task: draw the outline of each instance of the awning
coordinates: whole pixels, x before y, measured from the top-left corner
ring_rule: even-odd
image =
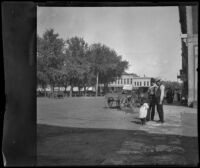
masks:
[[[44,89],[42,88],[37,88],[37,91],[44,91]]]
[[[60,87],[60,91],[65,91],[65,87]]]
[[[72,86],[67,86],[66,91],[70,91],[71,87]]]
[[[59,89],[59,87],[54,87],[54,91],[58,91]]]
[[[51,91],[51,89],[52,88],[48,87],[47,86],[46,91]]]
[[[73,91],[76,92],[80,91],[79,90],[78,87],[73,87]]]
[[[95,87],[94,87],[90,86],[92,87],[87,87],[86,91],[87,89],[87,91],[91,91],[95,92],[96,91]]]
[[[131,85],[124,85],[123,88],[123,90],[132,90],[133,88],[133,86]]]

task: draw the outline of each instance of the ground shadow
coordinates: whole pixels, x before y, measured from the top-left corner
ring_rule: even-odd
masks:
[[[80,128],[64,127],[45,125],[38,124],[37,127],[37,166],[53,166],[76,165],[99,165],[109,156],[114,154],[118,150],[119,150],[123,142],[128,139],[136,142],[145,144],[146,146],[165,145],[169,145],[174,146],[174,142],[178,142],[180,143],[175,145],[184,149],[184,153],[173,153],[172,155],[168,153],[167,155],[175,156],[180,156],[183,158],[184,164],[191,165],[198,163],[198,137],[188,137],[177,135],[156,134],[150,133],[140,130],[128,130],[106,129]],[[155,152],[150,155],[143,155],[144,164],[148,164],[149,156],[153,157],[157,157],[158,153]],[[166,153],[159,152],[159,156],[166,156]],[[175,160],[176,162],[176,158],[171,158]]]
[[[121,108],[116,106],[108,107],[104,106],[103,108],[108,109],[114,109],[121,110]]]
[[[130,121],[133,123],[141,125],[141,121],[139,120],[137,121]]]

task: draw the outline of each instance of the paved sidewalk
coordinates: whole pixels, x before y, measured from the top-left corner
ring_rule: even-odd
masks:
[[[177,135],[189,136],[193,136],[197,137],[198,136],[198,132],[197,127],[198,129],[197,122],[197,109],[190,108],[186,107],[178,106],[173,106],[165,105],[164,108],[165,122],[164,124],[158,123],[152,121],[148,122],[147,123],[144,127],[140,127],[140,130],[144,130],[151,133],[174,134]],[[156,115],[156,119],[159,120],[158,115]]]
[[[139,135],[135,135],[138,136],[137,138],[133,137],[134,138],[128,138],[122,143],[120,148],[105,159],[101,164],[104,165],[152,165],[150,166],[157,165],[188,165],[188,163],[191,165],[197,166],[198,162],[198,153],[196,153],[188,152],[186,147],[185,147],[183,139],[180,137],[173,137],[155,136],[147,137],[146,141],[140,138],[139,137]],[[191,153],[188,156],[187,153]]]
[[[185,107],[177,106],[172,106],[164,105],[165,119],[165,124],[159,124],[153,121],[149,121],[146,125],[138,127],[138,130],[142,130],[150,133],[151,137],[147,137],[146,140],[139,138],[135,137],[124,140],[119,149],[102,162],[102,165],[163,165],[180,165],[178,166],[188,165],[187,159],[190,159],[196,157],[196,160],[198,160],[198,152],[196,153],[189,152],[185,150],[187,143],[191,140],[182,140],[185,139],[181,136],[192,137],[198,137],[197,131],[198,133],[197,126],[197,109],[193,109]],[[198,150],[197,147],[197,138],[193,145],[196,145],[193,149],[190,143],[191,150]],[[163,135],[181,135],[174,137],[169,138],[169,137]],[[192,166],[197,166],[198,161],[191,163]],[[156,141],[157,144],[149,142],[150,141]],[[141,136],[137,132],[135,136]],[[186,156],[188,152],[191,155]],[[158,119],[158,115],[154,118]],[[133,120],[137,123],[139,121]],[[162,135],[159,137],[158,135]]]

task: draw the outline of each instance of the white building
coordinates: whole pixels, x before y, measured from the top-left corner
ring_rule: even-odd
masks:
[[[135,74],[131,74],[125,73],[119,78],[115,78],[117,79],[113,82],[108,84],[108,87],[111,89],[109,90],[118,91],[122,90],[123,86],[126,85],[131,85],[136,88],[145,87],[150,87],[151,83],[151,77],[140,77]]]

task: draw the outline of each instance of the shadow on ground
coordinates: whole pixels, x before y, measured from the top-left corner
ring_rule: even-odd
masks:
[[[141,121],[130,121],[133,123],[141,125]]]
[[[153,134],[138,130],[125,130],[103,129],[97,129],[77,128],[53,126],[39,124],[37,127],[37,166],[53,166],[76,165],[102,165],[100,164],[108,165],[119,164],[134,165],[141,164],[148,165],[161,164],[167,162],[176,165],[197,165],[198,161],[198,141],[197,137],[188,137],[175,135]],[[157,162],[164,160],[166,162]],[[117,162],[113,161],[114,157]]]

